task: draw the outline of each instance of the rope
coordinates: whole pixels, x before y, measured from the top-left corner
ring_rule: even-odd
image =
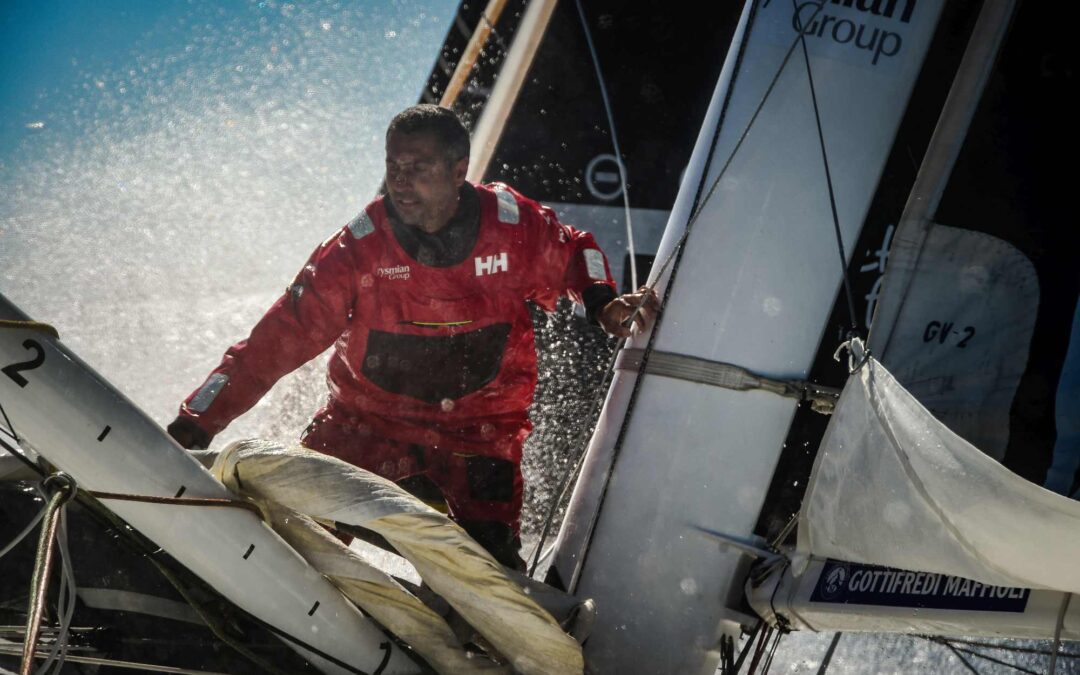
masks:
[[[166,497],[127,494],[106,492],[88,491],[89,495],[98,499],[127,501],[182,506],[234,507],[250,511],[261,518],[262,514],[259,508],[253,503],[241,500],[222,498],[200,498]]]
[[[59,339],[59,334],[56,328],[49,324],[41,322],[29,320],[0,320],[0,329],[22,329],[33,330],[44,333],[55,339]]]
[[[598,81],[601,95],[611,134],[614,151],[621,182],[626,221],[627,243],[627,249],[629,254],[631,277],[631,287],[636,290],[638,286],[638,281],[632,225],[627,172],[622,160],[622,154],[616,132],[616,127],[612,108],[597,52],[591,34],[581,0],[575,0],[576,6]]]
[[[81,500],[83,506],[103,526],[113,529],[120,535],[119,540],[130,547],[130,551],[149,560],[165,578],[200,615],[215,636],[223,643],[263,667],[263,660],[228,635],[222,622],[214,619],[205,603],[201,603],[191,595],[191,585],[184,581],[157,555],[161,550],[137,532],[128,528],[126,522],[104,507],[100,502],[87,498]],[[290,641],[308,651],[356,675],[368,674],[283,631],[252,615],[228,601],[223,599],[235,614],[282,638]],[[217,591],[181,566],[183,573],[196,581],[200,588],[216,597],[221,597]]]
[[[762,669],[763,675],[767,675],[769,671],[779,644],[781,639],[783,636],[783,631],[777,630],[773,643]]]
[[[761,629],[765,625],[763,621],[758,621],[754,626],[750,633],[746,642],[743,646],[738,657],[733,666],[724,672],[723,675],[737,675],[750,652],[756,636]]]
[[[107,527],[112,527],[131,548],[132,552],[147,558],[197,612],[218,639],[268,672],[282,673],[230,637],[221,623],[208,614],[203,606],[193,599],[187,586],[153,554],[160,550],[150,546],[125,526],[125,522],[89,497],[181,505],[245,508],[261,515],[255,505],[237,500],[223,499],[169,498],[83,491],[79,496],[80,502],[97,521]],[[356,675],[367,674],[308,643],[279,629],[264,621],[237,608],[245,617],[266,630]],[[44,474],[40,468],[0,438],[0,445],[21,460],[37,473]],[[36,521],[47,513],[48,505]],[[186,672],[178,670],[169,672]],[[13,542],[12,547],[19,542]]]
[[[59,524],[59,514],[64,505],[75,496],[77,489],[75,481],[65,474],[57,473],[49,476],[43,483],[43,487],[47,493],[51,492],[45,511],[31,583],[30,600],[27,615],[26,633],[20,670],[20,675],[31,675],[34,659],[34,650],[40,629],[45,603],[52,562],[56,531]]]
[[[847,270],[847,260],[839,221],[834,188],[830,170],[812,72],[804,31],[798,16],[799,9],[797,0],[793,0],[795,28],[798,32],[804,58],[819,141],[826,179],[833,223],[839,251],[841,272],[847,301],[851,324],[851,334],[857,334],[855,303]]]
[[[42,519],[48,509],[47,505],[39,511],[22,531],[10,542],[2,549],[0,549],[0,558],[2,558],[19,544],[29,533],[33,531],[35,527]]]
[[[774,629],[771,626],[765,625],[764,630],[759,633],[756,647],[748,669],[748,674],[753,675],[757,672],[757,668],[764,654],[769,640]]]
[[[61,564],[61,580],[57,610],[60,620],[56,637],[52,647],[43,664],[39,666],[34,675],[46,675],[55,662],[55,673],[61,673],[68,654],[71,623],[76,605],[77,589],[68,545],[67,526],[67,509],[61,509],[59,516],[59,525],[56,538]]]

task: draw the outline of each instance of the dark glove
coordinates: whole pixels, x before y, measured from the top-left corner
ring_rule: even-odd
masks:
[[[204,449],[208,448],[214,436],[209,434],[188,417],[178,416],[167,428],[167,433],[179,444],[186,449]]]

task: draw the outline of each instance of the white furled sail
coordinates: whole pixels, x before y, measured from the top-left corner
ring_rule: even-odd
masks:
[[[439,673],[509,672],[463,650],[443,620],[385,574],[369,566],[326,533],[321,533],[311,520],[358,525],[381,535],[415,566],[427,585],[437,592],[512,664],[514,672],[524,675],[574,675],[583,671],[581,650],[552,617],[506,576],[498,563],[454,522],[387,480],[338,459],[300,446],[286,447],[268,441],[250,440],[231,444],[217,457],[211,472],[228,487],[252,499],[270,514],[275,530],[367,612],[411,644]]]
[[[1080,593],[1080,502],[1058,495],[1017,476],[933,417],[881,364],[869,357],[845,388],[820,450],[800,520],[798,551],[807,555],[964,577],[988,586],[1038,588]]]

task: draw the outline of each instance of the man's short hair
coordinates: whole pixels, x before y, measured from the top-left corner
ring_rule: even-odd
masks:
[[[431,133],[444,149],[449,161],[454,162],[469,156],[470,148],[470,140],[469,133],[458,117],[452,110],[431,104],[419,104],[410,107],[395,115],[387,128],[387,138],[394,133],[410,134]]]

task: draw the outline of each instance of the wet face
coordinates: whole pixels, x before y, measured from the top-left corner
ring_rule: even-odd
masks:
[[[434,135],[427,133],[406,134],[398,132],[389,135],[386,145],[386,185],[388,195],[395,209],[405,224],[417,227],[428,233],[435,232],[445,226],[457,210],[459,189],[464,183],[468,167],[468,159],[464,158],[455,162],[448,159],[445,151]]]

